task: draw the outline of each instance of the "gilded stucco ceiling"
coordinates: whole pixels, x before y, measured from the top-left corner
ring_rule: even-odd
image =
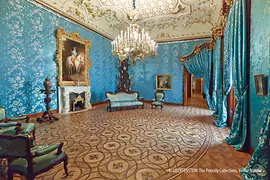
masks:
[[[61,14],[66,16],[101,34],[111,39],[118,35],[120,30],[126,28],[130,21],[130,17],[134,13],[138,24],[151,34],[149,35],[157,41],[169,41],[202,37],[210,36],[212,26],[218,21],[221,4],[221,0],[136,0],[136,9],[132,10],[132,0],[34,0],[56,11]]]

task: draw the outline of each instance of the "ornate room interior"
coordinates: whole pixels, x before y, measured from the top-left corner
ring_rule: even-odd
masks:
[[[0,2],[0,46],[0,67],[3,71],[0,76],[0,179],[33,180],[70,179],[74,180],[103,179],[109,180],[190,179],[206,180],[223,179],[269,179],[270,173],[270,112],[269,82],[270,68],[270,0],[240,0],[9,0]]]

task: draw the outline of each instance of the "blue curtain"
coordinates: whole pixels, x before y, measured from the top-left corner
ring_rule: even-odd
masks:
[[[213,108],[213,105],[212,100],[209,93],[210,89],[211,73],[211,68],[212,58],[213,56],[212,51],[207,50],[209,49],[204,48],[201,52],[194,56],[189,59],[190,60],[185,61],[185,66],[188,72],[192,74],[193,76],[204,79],[203,84],[203,90],[206,96],[207,103],[210,110],[214,109]]]
[[[267,118],[265,120],[263,128],[262,127],[260,136],[259,140],[259,143],[254,152],[248,164],[245,168],[241,169],[241,175],[244,180],[256,179],[257,180],[261,179],[262,180],[268,179],[270,174],[270,165],[269,163],[270,157],[270,113],[269,111]]]
[[[228,16],[228,20],[226,25],[224,39],[224,50],[223,77],[219,77],[223,83],[219,90],[217,99],[218,107],[217,111],[214,114],[218,116],[217,120],[215,121],[214,122],[216,126],[223,128],[227,126],[227,97],[230,92],[233,83],[232,76],[232,65],[233,59],[232,55],[233,39],[231,35],[232,34],[234,30],[233,26],[234,24],[234,19],[235,13],[231,8],[230,12]],[[221,73],[220,76],[222,76]]]
[[[212,106],[215,111],[213,114],[213,116],[218,116],[218,103],[220,98],[221,100],[220,96],[222,93],[222,76],[221,71],[222,73],[221,54],[221,42],[220,37],[216,42],[215,47],[212,52],[213,56],[212,60],[213,62],[213,84],[212,101]]]
[[[202,50],[200,53],[190,58],[189,60],[185,61],[185,66],[189,73],[194,76],[198,78],[203,78],[204,76],[204,67],[205,65],[203,61],[206,60],[208,61],[208,56],[204,53],[202,53]]]
[[[231,8],[228,21],[229,23],[228,27],[229,31],[228,36],[231,40],[227,48],[233,63],[233,71],[232,73],[234,82],[235,94],[237,101],[236,109],[235,109],[231,131],[229,135],[230,136],[226,138],[226,142],[237,150],[242,150],[246,140],[247,130],[247,109],[248,105],[247,90],[248,83],[247,78],[248,74],[247,73],[246,38],[246,0],[235,0],[233,5]]]

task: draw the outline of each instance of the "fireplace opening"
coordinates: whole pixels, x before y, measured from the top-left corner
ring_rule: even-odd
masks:
[[[79,94],[77,93],[70,93],[70,111],[79,111],[85,109],[85,92]]]

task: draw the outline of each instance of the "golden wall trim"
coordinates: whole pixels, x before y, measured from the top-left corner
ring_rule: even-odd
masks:
[[[181,61],[186,60],[192,57],[193,56],[194,56],[199,53],[200,53],[202,49],[207,48],[211,47],[210,46],[210,42],[206,42],[198,46],[195,46],[191,54],[183,57],[181,55],[180,58]]]
[[[57,54],[56,59],[57,57],[58,71],[58,85],[61,86],[70,86],[81,85],[90,86],[90,84],[89,71],[92,65],[92,63],[89,57],[89,50],[91,47],[91,42],[90,40],[86,40],[80,37],[78,33],[79,32],[69,33],[65,32],[63,28],[60,27],[57,31]],[[63,38],[71,40],[81,44],[84,45],[84,73],[83,71],[84,77],[84,81],[75,81],[69,80],[67,81],[63,80],[63,52],[64,45],[63,41]]]
[[[158,40],[155,42],[160,43],[165,43],[177,41],[192,40],[196,39],[200,39],[211,38],[211,35],[202,35],[200,36],[193,36],[185,37],[175,38],[171,38]]]
[[[180,56],[179,59],[182,62],[192,57],[201,52],[204,48],[208,48],[209,50],[213,50],[218,39],[220,37],[224,36],[224,32],[226,25],[227,21],[227,17],[230,9],[233,4],[233,0],[223,0],[222,2],[222,6],[220,10],[220,17],[219,22],[214,25],[212,29],[212,33],[211,40],[210,42],[206,42],[202,44],[199,46],[195,46],[193,52],[188,55],[184,56]]]
[[[75,18],[71,16],[66,13],[60,11],[54,7],[47,3],[42,0],[34,0],[34,1],[55,12],[61,15],[66,18],[67,18],[84,27],[104,37],[108,39],[109,40],[113,40],[113,38],[98,30],[90,26],[85,23],[79,21]]]

